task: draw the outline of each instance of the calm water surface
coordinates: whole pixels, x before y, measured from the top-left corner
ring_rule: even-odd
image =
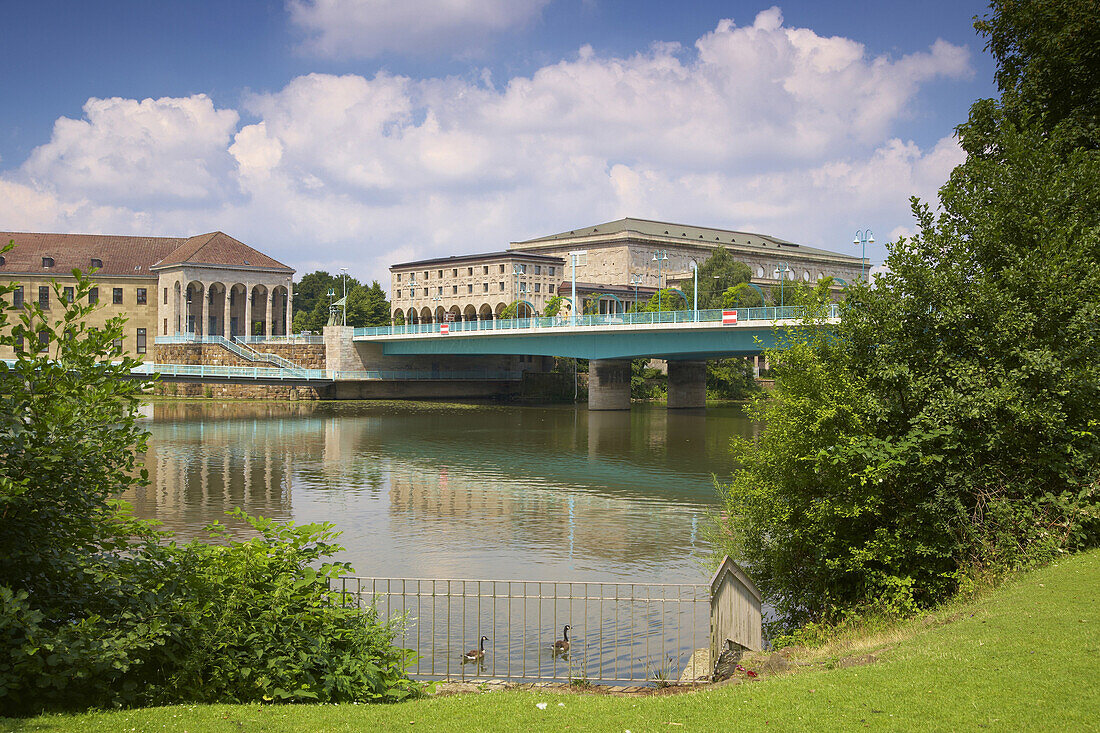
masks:
[[[717,505],[712,476],[726,477],[733,467],[728,447],[731,436],[749,434],[754,427],[735,406],[700,411],[668,411],[662,406],[637,405],[629,412],[590,412],[583,406],[508,406],[413,403],[228,403],[182,402],[151,405],[149,467],[151,485],[125,495],[140,516],[158,519],[183,538],[201,535],[203,526],[218,519],[240,530],[223,512],[239,506],[251,513],[299,522],[333,521],[343,533],[340,559],[350,561],[359,575],[589,581],[706,582],[700,562],[708,554],[702,530]]]

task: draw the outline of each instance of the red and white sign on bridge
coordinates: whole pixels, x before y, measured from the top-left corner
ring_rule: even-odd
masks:
[[[738,314],[737,310],[723,310],[722,317],[722,325],[736,325],[738,321]]]
[[[448,335],[449,331],[449,324],[445,322],[440,324],[440,328],[439,333],[442,335]]]

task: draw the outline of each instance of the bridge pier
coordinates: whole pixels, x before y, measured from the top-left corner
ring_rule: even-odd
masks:
[[[667,409],[696,408],[704,408],[706,404],[706,361],[668,361],[668,386]]]
[[[593,359],[589,363],[589,387],[588,410],[630,410],[631,364],[630,360]]]

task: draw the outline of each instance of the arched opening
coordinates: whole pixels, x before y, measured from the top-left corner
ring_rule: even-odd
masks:
[[[199,281],[192,281],[187,284],[184,292],[185,308],[184,329],[187,334],[193,336],[202,336],[202,323],[204,307],[204,301],[206,294],[204,286]]]
[[[427,307],[423,307],[420,314],[420,322],[426,324],[431,324],[433,321],[432,314],[431,310]]]
[[[255,336],[266,336],[269,332],[269,324],[266,324],[268,299],[269,294],[266,286],[257,285],[252,288],[250,296],[249,324],[248,335]]]
[[[464,310],[462,316],[463,320],[468,322],[477,320],[478,316],[476,309],[473,305],[467,305]]]
[[[458,306],[456,305],[451,307],[448,313],[452,322],[461,322],[463,319],[462,314]]]
[[[208,285],[207,303],[206,334],[210,336],[225,336],[225,310],[227,297],[226,287],[223,283],[215,282]]]
[[[173,286],[172,317],[173,315],[172,333],[177,334],[183,332],[183,301],[182,286],[180,282],[176,281]]]
[[[419,315],[415,309],[410,308],[407,312],[405,318],[407,324],[414,325],[419,323]]]
[[[435,322],[441,323],[444,321],[445,313],[445,309],[441,306],[437,306],[435,313]]]
[[[507,304],[501,302],[496,305],[494,310],[494,314],[495,318],[500,319],[502,314],[507,307]]]
[[[229,325],[229,338],[246,335],[248,317],[246,308],[248,301],[247,290],[245,285],[238,283],[231,286],[229,290],[229,311],[228,315]]]
[[[287,313],[289,306],[289,291],[287,287],[283,286],[275,286],[272,290],[272,309],[270,329],[272,335],[287,335]]]

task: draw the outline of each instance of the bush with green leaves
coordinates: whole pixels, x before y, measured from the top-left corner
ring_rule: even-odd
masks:
[[[913,201],[919,233],[891,245],[885,273],[871,286],[848,287],[839,324],[824,327],[824,295],[800,291],[801,302],[817,303],[802,325],[780,332],[781,347],[769,354],[777,384],[771,399],[756,401],[752,414],[766,425],[758,440],[736,446],[742,470],[724,488],[726,513],[718,543],[746,563],[767,597],[788,624],[833,620],[860,608],[901,614],[941,601],[982,574],[1006,572],[1100,543],[1100,208],[1100,153],[1086,132],[1100,130],[1096,96],[1048,90],[1038,94],[1028,70],[1041,54],[1073,54],[1083,49],[1030,38],[997,39],[1000,49],[1028,50],[1029,60],[1016,59],[1013,75],[1030,96],[1005,88],[1003,100],[977,102],[959,136],[969,156],[940,191],[941,213]],[[1037,14],[1088,26],[1070,33],[996,19],[983,27],[1000,33],[1029,32],[1070,41],[1094,38],[1100,19],[1075,0],[994,4],[995,16]],[[1051,115],[1026,99],[1081,99],[1081,107]],[[1042,82],[1072,85],[1075,78],[1045,75]]]
[[[137,421],[137,410],[149,381],[130,378],[135,359],[113,356],[115,340],[122,336],[123,319],[111,319],[102,327],[88,326],[90,279],[76,271],[75,298],[67,300],[55,282],[56,302],[66,304],[56,319],[31,302],[19,311],[10,304],[15,285],[0,285],[0,343],[17,349],[14,362],[0,364],[0,711],[17,715],[50,708],[101,707],[193,701],[394,701],[419,690],[403,676],[410,652],[393,647],[397,627],[379,622],[372,609],[346,605],[329,591],[329,581],[351,569],[325,560],[338,550],[331,525],[294,526],[247,517],[259,537],[232,543],[220,526],[214,528],[216,544],[193,542],[179,547],[149,524],[133,519],[113,496],[148,481],[138,459],[146,450],[146,435]]]

